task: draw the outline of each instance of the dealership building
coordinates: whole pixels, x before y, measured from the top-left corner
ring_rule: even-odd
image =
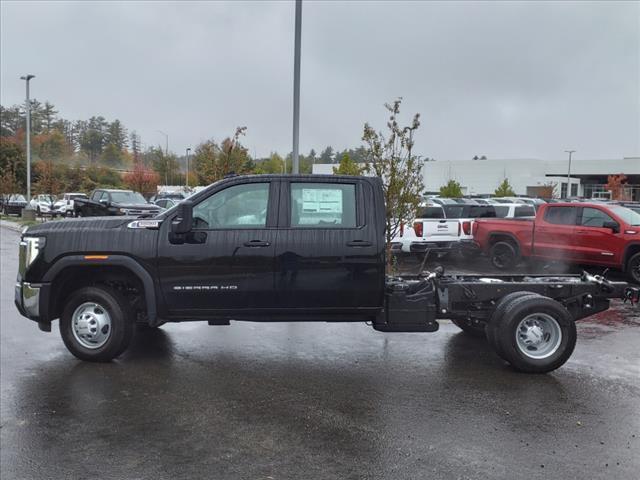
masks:
[[[567,190],[567,178],[569,171],[569,160],[546,161],[535,159],[481,159],[477,160],[438,160],[425,162],[423,172],[426,193],[437,193],[442,185],[452,179],[460,183],[465,195],[491,195],[506,177],[517,195],[538,196],[541,191],[554,187],[557,196],[565,197]],[[606,196],[606,186],[609,175],[625,174],[627,178],[625,190],[627,198],[640,201],[640,157],[625,157],[620,159],[585,160],[575,159],[571,162],[570,183],[570,196],[575,196],[589,198]],[[335,164],[315,164],[312,169],[314,174],[332,174]]]

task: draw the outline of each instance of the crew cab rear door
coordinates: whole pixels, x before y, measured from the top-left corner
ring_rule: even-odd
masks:
[[[575,232],[579,206],[551,205],[545,208],[541,216],[539,214],[536,219],[534,227],[534,238],[533,249],[534,255],[544,258],[560,260],[577,261]]]
[[[208,314],[239,313],[257,308],[267,308],[274,306],[274,255],[275,251],[279,180],[255,177],[250,181],[242,179],[225,183],[205,197],[197,200],[193,208],[193,228],[185,237],[178,240],[172,236],[170,229],[171,219],[163,223],[159,236],[157,266],[161,290],[170,316],[183,318],[204,316]]]
[[[368,308],[380,307],[384,278],[384,245],[380,245],[381,232],[376,228],[374,192],[371,183],[347,178],[315,178],[282,180],[278,234],[276,252],[276,279],[277,301],[279,307],[290,310],[300,310],[308,314],[341,311],[349,313]]]

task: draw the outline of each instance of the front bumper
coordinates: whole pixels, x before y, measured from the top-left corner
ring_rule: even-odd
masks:
[[[47,322],[51,320],[48,317],[48,301],[50,288],[50,284],[44,283],[37,284],[26,282],[17,282],[15,285],[15,303],[18,310],[22,315],[32,320],[39,322]]]

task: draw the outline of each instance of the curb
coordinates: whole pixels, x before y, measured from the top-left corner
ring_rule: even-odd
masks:
[[[0,220],[0,227],[6,228],[6,229],[14,231],[18,233],[21,233],[24,227],[13,222],[4,220]]]

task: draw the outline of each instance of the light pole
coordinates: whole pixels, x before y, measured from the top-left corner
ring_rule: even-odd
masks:
[[[567,176],[567,191],[566,198],[569,198],[571,195],[571,185],[570,181],[571,175],[571,166],[572,154],[576,152],[575,150],[565,150],[565,153],[568,153],[569,155],[568,173]]]
[[[156,131],[165,136],[165,184],[168,185],[168,169],[169,171],[168,164],[168,142],[169,136],[165,132],[158,130]]]
[[[189,187],[189,156],[191,149],[190,147],[186,148],[186,175],[185,179],[187,190]]]
[[[292,173],[296,174],[299,173],[299,128],[300,106],[300,77],[301,43],[301,29],[302,7],[302,0],[296,0],[295,7],[295,33],[294,56],[294,84],[293,113],[293,141],[292,164]]]
[[[28,74],[19,78],[26,81],[26,140],[27,162],[27,201],[30,202],[31,198],[31,129],[30,98],[29,83],[31,79],[35,78],[35,75]],[[26,208],[29,209],[29,203]]]

